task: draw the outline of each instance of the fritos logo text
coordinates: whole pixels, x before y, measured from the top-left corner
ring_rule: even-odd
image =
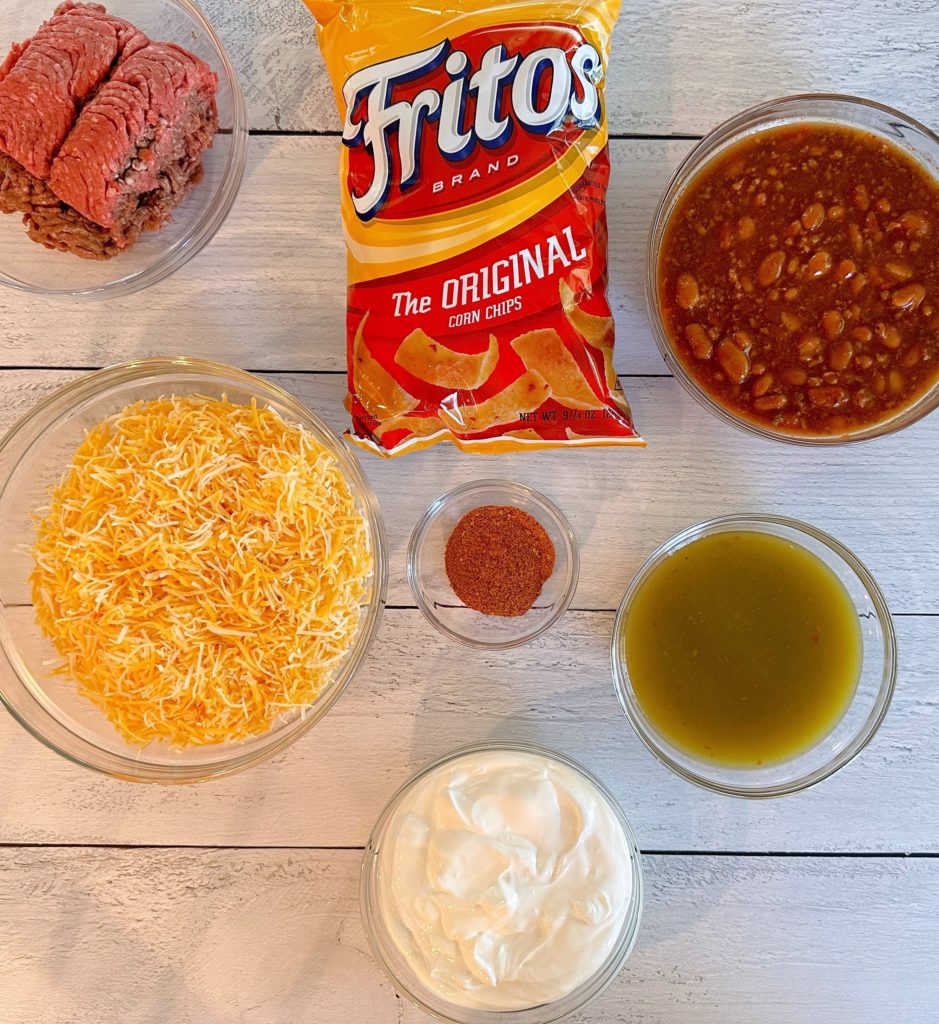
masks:
[[[438,154],[449,164],[460,164],[481,151],[486,158],[481,165],[461,174],[433,178],[434,194],[518,166],[519,154],[510,155],[503,164],[488,157],[504,148],[517,130],[540,139],[568,124],[580,130],[597,127],[602,114],[598,86],[603,76],[602,60],[596,48],[581,38],[575,46],[541,46],[526,53],[511,53],[503,42],[489,46],[475,62],[466,50],[447,39],[434,46],[365,67],[349,76],[342,89],[347,111],[341,139],[350,148],[362,147],[372,159],[373,171],[369,187],[351,197],[357,216],[366,221],[377,215],[387,201],[394,182],[403,194],[424,179],[424,140],[430,136]]]

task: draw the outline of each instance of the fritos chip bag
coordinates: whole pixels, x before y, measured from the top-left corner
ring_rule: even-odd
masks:
[[[472,0],[359,0],[352,2],[305,0],[318,21],[319,44],[334,84],[343,125],[341,209],[348,248],[348,360],[353,442],[389,456],[448,440],[468,451],[495,452],[569,445],[641,444],[612,365],[614,323],[605,294],[607,278],[605,200],[609,168],[603,82],[619,0],[506,0],[488,7]]]

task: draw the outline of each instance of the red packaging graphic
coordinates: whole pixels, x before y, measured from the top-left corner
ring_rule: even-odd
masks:
[[[603,87],[617,2],[510,2],[477,11],[468,0],[413,5],[390,0],[356,3],[307,1],[317,19],[321,50],[332,77],[343,122],[341,210],[348,249],[348,363],[353,442],[389,456],[447,440],[466,450],[490,452],[572,445],[642,445],[613,368],[614,325],[607,299],[605,195],[610,171]]]

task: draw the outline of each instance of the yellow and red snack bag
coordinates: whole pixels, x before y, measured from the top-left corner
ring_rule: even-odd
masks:
[[[568,445],[641,444],[613,367],[613,321],[605,293],[607,280],[605,198],[609,167],[603,85],[619,0],[507,0],[487,8],[472,0],[357,0],[353,2],[306,0],[318,23],[320,48],[334,85],[343,125],[341,208],[348,250],[348,363],[353,442],[389,456],[448,440],[465,450],[493,452]]]

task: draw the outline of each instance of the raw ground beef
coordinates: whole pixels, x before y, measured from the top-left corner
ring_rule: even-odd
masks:
[[[215,100],[217,77],[204,62],[175,44],[150,44],[122,63],[82,112],[54,162],[49,184],[59,197],[90,220],[110,229],[119,243],[142,224],[153,228],[167,221],[170,212],[192,185],[194,176],[201,168],[201,154],[212,142],[218,122]]]
[[[80,107],[98,88],[119,62],[149,43],[148,37],[126,21],[110,16],[101,5],[66,3],[57,8],[53,17],[43,24],[32,38],[14,48],[0,69],[0,149],[38,177],[47,178],[53,158],[75,122]]]
[[[203,175],[201,156],[211,145],[219,123],[215,99],[217,76],[205,62],[173,43],[153,43],[131,24],[110,16],[100,5],[65,3],[31,39],[15,46],[0,68],[0,212],[22,214],[30,237],[47,247],[91,259],[107,259],[135,242],[143,230],[156,230],[168,222],[175,207]]]

